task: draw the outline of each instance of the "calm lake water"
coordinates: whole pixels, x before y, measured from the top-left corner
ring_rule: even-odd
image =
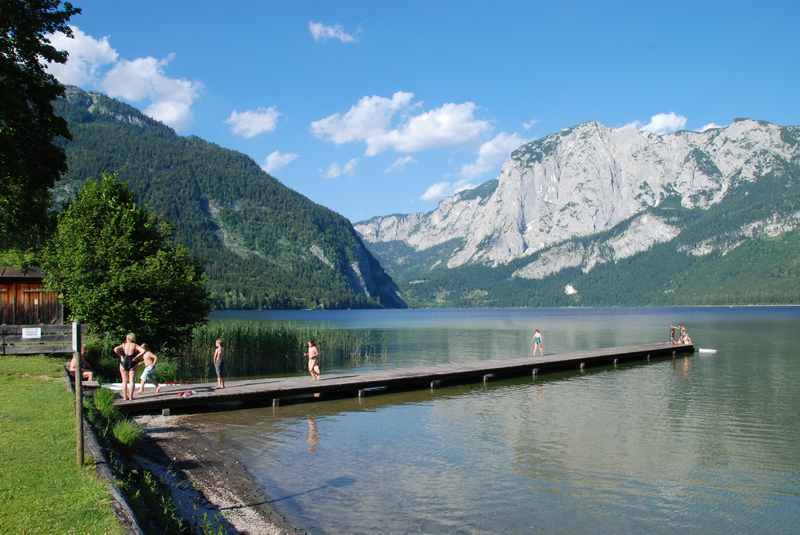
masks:
[[[685,322],[698,347],[717,348],[719,353],[553,375],[425,391],[317,403],[191,416],[218,429],[212,436],[219,448],[237,457],[262,485],[276,508],[296,525],[313,533],[740,533],[799,533],[800,517],[800,308],[676,308],[662,309],[429,310],[310,312],[223,312],[214,317],[311,322],[333,328],[382,330],[387,345],[382,359],[359,365],[359,369],[525,356],[534,326],[543,330],[547,353],[665,340],[669,323]],[[323,372],[341,371],[346,365],[326,369],[323,347]]]

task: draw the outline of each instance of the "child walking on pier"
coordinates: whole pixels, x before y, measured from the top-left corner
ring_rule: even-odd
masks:
[[[310,340],[307,342],[308,352],[304,354],[308,357],[308,370],[312,380],[318,381],[320,379],[319,350],[314,340]]]
[[[157,395],[160,391],[161,386],[158,380],[155,369],[158,359],[158,357],[151,351],[146,343],[141,344],[141,346],[144,351],[142,358],[145,364],[145,368],[141,375],[139,393],[143,393],[145,382],[150,381],[155,387],[155,392]]]

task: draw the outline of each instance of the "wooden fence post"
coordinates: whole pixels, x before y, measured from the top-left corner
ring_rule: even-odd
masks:
[[[77,363],[75,369],[75,392],[76,414],[76,457],[78,466],[82,466],[84,462],[84,447],[83,424],[82,401],[82,382],[81,359],[81,328],[79,322],[72,322],[72,341],[73,357]]]

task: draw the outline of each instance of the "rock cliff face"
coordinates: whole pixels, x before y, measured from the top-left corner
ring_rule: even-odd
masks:
[[[586,273],[601,263],[616,262],[678,237],[682,228],[662,215],[649,213],[654,209],[682,211],[705,210],[722,202],[733,189],[785,168],[800,157],[800,128],[741,118],[726,127],[699,132],[682,131],[667,135],[648,134],[633,126],[610,128],[591,121],[520,146],[504,165],[497,179],[443,200],[436,209],[428,213],[377,217],[354,225],[356,229],[381,257],[380,250],[388,244],[403,244],[411,255],[432,251],[446,243],[459,245],[442,249],[432,269],[455,268],[472,265],[497,267],[520,261],[513,274],[514,278],[541,279],[568,268],[579,267]],[[795,228],[796,218],[783,219],[769,228],[788,230]],[[686,249],[687,254],[701,254],[714,244],[712,240],[695,248]],[[391,259],[380,259],[396,278]]]

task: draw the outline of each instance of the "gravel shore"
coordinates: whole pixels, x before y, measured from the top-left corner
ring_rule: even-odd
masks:
[[[136,459],[141,466],[153,472],[170,487],[175,502],[184,518],[197,520],[205,517],[211,523],[225,526],[228,531],[251,534],[277,535],[306,533],[291,526],[269,503],[269,499],[232,452],[221,452],[208,437],[211,431],[183,416],[140,416],[135,419],[143,425],[147,433],[147,438]]]

